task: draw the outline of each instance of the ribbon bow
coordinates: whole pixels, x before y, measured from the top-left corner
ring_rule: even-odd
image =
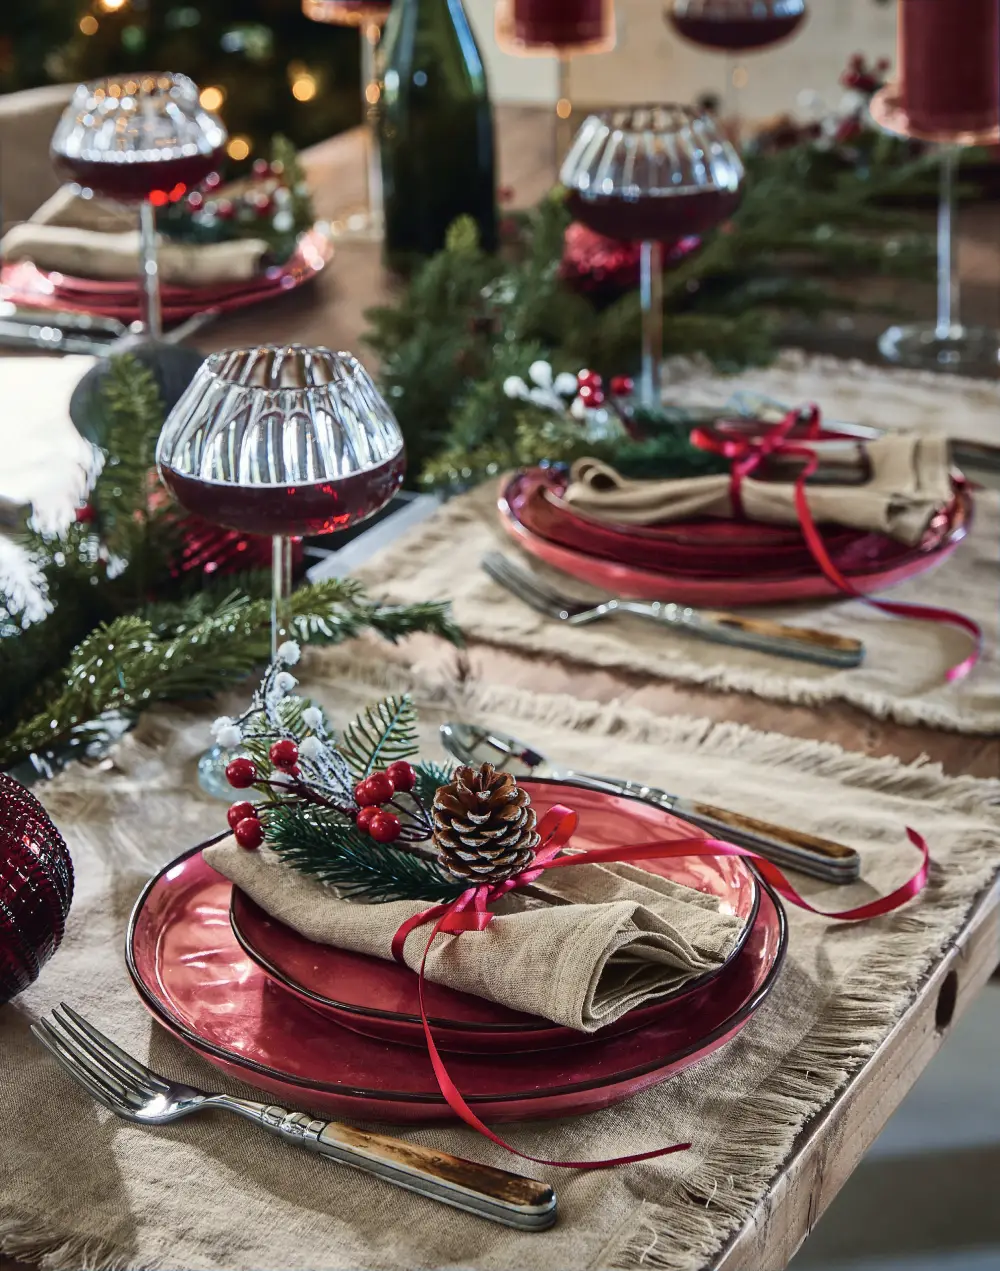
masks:
[[[598,848],[561,855],[579,821],[574,811],[557,803],[542,818],[538,826],[541,844],[529,868],[504,882],[471,887],[453,901],[431,907],[404,922],[394,936],[391,948],[393,958],[405,966],[404,949],[407,937],[419,927],[433,924],[421,961],[418,978],[418,997],[423,1030],[431,1065],[441,1093],[455,1115],[497,1145],[528,1161],[563,1168],[609,1168],[687,1150],[690,1142],[605,1160],[572,1162],[551,1160],[520,1152],[495,1133],[473,1112],[450,1076],[433,1037],[425,1007],[424,992],[427,958],[435,938],[442,933],[458,936],[469,931],[484,932],[494,917],[488,906],[502,895],[535,881],[549,869],[692,856],[739,856],[752,860],[758,871],[781,896],[802,909],[831,919],[857,921],[891,912],[918,894],[927,882],[930,860],[928,845],[920,835],[907,827],[906,834],[923,857],[917,873],[888,895],[849,910],[831,913],[816,909],[799,895],[776,865],[750,850],[718,839],[693,837],[670,841],[655,841],[624,847]]]
[[[895,616],[948,624],[964,630],[973,639],[973,649],[966,658],[948,669],[945,680],[952,682],[961,679],[977,664],[981,651],[983,638],[980,626],[964,614],[941,607],[909,602],[885,601],[870,597],[856,587],[844,576],[831,559],[812,516],[806,492],[806,483],[819,467],[819,456],[809,443],[819,439],[821,432],[821,415],[818,406],[811,404],[801,409],[789,411],[778,423],[766,426],[755,436],[722,438],[707,430],[696,428],[689,434],[692,445],[730,460],[730,497],[735,516],[744,517],[741,488],[744,478],[750,476],[767,457],[773,455],[799,456],[805,460],[794,484],[794,500],[800,527],[814,560],[825,577],[843,593],[872,607]],[[804,434],[792,441],[792,434],[803,424]]]

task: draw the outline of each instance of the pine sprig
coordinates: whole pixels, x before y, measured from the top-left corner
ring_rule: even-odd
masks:
[[[407,694],[400,697],[388,697],[361,712],[345,729],[338,747],[350,765],[353,776],[360,782],[377,769],[387,767],[390,763],[411,758],[417,751],[416,716],[412,700]]]
[[[446,902],[459,896],[468,885],[448,878],[434,860],[413,851],[378,843],[358,832],[351,820],[335,811],[297,804],[287,805],[277,803],[262,806],[261,815],[266,827],[267,843],[287,865],[335,887],[342,896],[371,903],[413,899]]]

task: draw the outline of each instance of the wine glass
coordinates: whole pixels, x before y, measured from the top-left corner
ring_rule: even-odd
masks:
[[[735,136],[739,136],[739,110],[735,94],[746,84],[748,76],[745,67],[732,64],[732,54],[769,47],[786,39],[799,27],[806,15],[806,0],[669,0],[664,12],[667,22],[685,39],[701,47],[724,51],[727,55],[725,97]]]
[[[302,10],[306,17],[318,22],[356,27],[360,34],[362,114],[366,127],[365,181],[367,210],[347,217],[347,234],[355,238],[378,239],[383,236],[384,216],[377,122],[377,105],[381,93],[376,62],[376,52],[391,6],[391,0],[302,0]]]
[[[267,346],[216,353],[207,358],[165,422],[157,444],[156,459],[162,481],[186,510],[229,528],[272,536],[272,658],[287,632],[287,601],[291,588],[290,545],[292,536],[328,534],[344,529],[378,512],[400,488],[406,466],[403,439],[394,415],[359,361],[349,353],[293,345]],[[217,746],[198,765],[202,785],[211,793],[230,794],[222,776],[229,755]]]
[[[738,206],[744,169],[734,146],[721,135],[711,117],[686,106],[669,104],[622,107],[591,115],[584,121],[562,166],[561,181],[568,191],[567,204],[574,217],[599,234],[622,240],[640,242],[640,294],[642,310],[642,365],[639,400],[646,407],[659,408],[662,353],[662,242],[699,234],[727,219]]]
[[[221,160],[228,133],[217,117],[200,106],[198,87],[184,75],[163,72],[112,76],[78,86],[57,125],[51,141],[51,153],[55,164],[84,190],[121,201],[138,203],[140,231],[140,303],[144,327],[151,338],[160,339],[162,326],[157,257],[156,208],[181,199],[215,169]]]
[[[509,54],[520,56],[555,56],[557,68],[556,133],[556,169],[568,149],[572,104],[570,96],[570,61],[575,56],[612,51],[616,41],[614,0],[498,0],[495,15],[495,35],[499,47]]]

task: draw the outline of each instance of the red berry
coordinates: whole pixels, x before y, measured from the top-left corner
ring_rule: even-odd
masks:
[[[378,805],[384,804],[392,798],[395,788],[392,779],[388,773],[383,771],[374,773],[369,776],[365,784],[373,802]]]
[[[361,808],[377,806],[377,801],[373,794],[369,791],[367,780],[364,780],[356,785],[354,792],[355,801]]]
[[[356,818],[356,825],[359,830],[367,832],[374,817],[380,814],[378,808],[370,805],[362,807],[359,811]]]
[[[253,761],[248,758],[241,757],[233,760],[226,767],[226,776],[229,784],[236,788],[247,788],[254,784],[259,778],[257,768]]]
[[[96,515],[95,509],[88,503],[76,509],[75,516],[76,523],[87,524],[93,522]]]
[[[222,220],[229,220],[233,218],[235,214],[235,208],[233,202],[228,199],[221,199],[215,205],[215,215]]]
[[[297,745],[289,739],[282,739],[272,744],[269,751],[270,760],[275,766],[286,770],[294,768],[298,762],[299,754]]]
[[[398,817],[393,813],[379,810],[375,813],[368,825],[368,832],[375,841],[382,843],[389,843],[394,841],[398,838],[401,831],[401,823]]]
[[[227,819],[231,829],[235,829],[238,824],[245,818],[256,818],[256,810],[253,803],[247,801],[243,801],[232,804],[227,813]]]
[[[603,404],[605,399],[605,395],[600,387],[593,387],[589,385],[581,385],[578,391],[578,396],[588,408],[594,408]]]
[[[593,390],[597,390],[601,389],[603,383],[602,378],[597,372],[585,369],[579,372],[577,378],[580,389],[587,388]]]
[[[252,171],[255,177],[263,177],[269,174],[271,167],[270,163],[266,159],[258,158],[252,163]]]
[[[620,375],[612,378],[610,386],[612,394],[618,397],[622,397],[630,395],[634,388],[634,382],[632,378],[628,376]]]
[[[263,841],[264,835],[262,824],[256,816],[249,816],[238,822],[234,829],[234,836],[238,844],[246,850],[254,850],[260,846]]]
[[[390,779],[396,791],[408,792],[414,790],[417,780],[417,774],[413,766],[406,761],[400,760],[392,763],[387,767],[386,774]]]

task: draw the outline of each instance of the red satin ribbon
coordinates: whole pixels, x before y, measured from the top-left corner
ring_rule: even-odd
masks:
[[[981,652],[983,637],[980,626],[964,614],[941,607],[908,602],[885,601],[870,597],[853,585],[838,569],[830,557],[811,514],[806,493],[806,481],[817,469],[820,460],[810,445],[791,440],[792,431],[805,419],[805,442],[815,441],[820,435],[820,410],[812,403],[803,410],[791,410],[778,423],[765,427],[754,437],[721,437],[702,429],[694,429],[689,436],[693,445],[731,460],[730,497],[736,517],[744,517],[741,490],[742,482],[770,455],[798,456],[805,460],[794,486],[795,505],[803,535],[815,561],[826,578],[842,592],[879,610],[898,617],[945,623],[960,628],[970,635],[974,643],[973,652],[946,672],[946,681],[952,682],[962,678],[976,665]]]
[[[531,866],[525,872],[501,883],[470,888],[452,902],[436,905],[410,918],[400,926],[393,939],[391,949],[393,958],[405,966],[404,950],[406,939],[414,930],[429,923],[434,924],[422,956],[418,979],[418,995],[423,1030],[434,1075],[442,1094],[454,1114],[488,1139],[523,1159],[552,1167],[600,1169],[637,1162],[689,1149],[688,1142],[625,1156],[594,1161],[559,1161],[536,1157],[519,1151],[495,1133],[472,1111],[450,1076],[434,1040],[425,1007],[424,990],[427,957],[437,934],[485,930],[494,917],[488,906],[505,893],[531,883],[548,870],[585,864],[601,864],[694,856],[739,856],[754,860],[757,870],[780,895],[804,910],[830,919],[857,921],[889,913],[917,895],[926,884],[930,861],[928,845],[918,833],[907,827],[907,836],[923,857],[918,871],[905,883],[886,896],[845,911],[829,912],[817,909],[799,895],[776,865],[750,850],[718,839],[693,837],[666,842],[656,841],[625,847],[599,848],[559,855],[574,833],[578,820],[576,812],[557,803],[543,817],[538,827],[541,843]]]

